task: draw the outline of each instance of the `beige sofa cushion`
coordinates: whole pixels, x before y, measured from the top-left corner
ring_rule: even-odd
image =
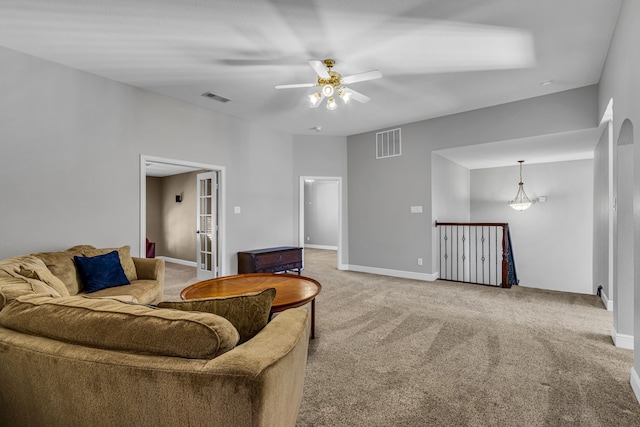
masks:
[[[60,297],[54,298],[45,296],[31,295],[17,298],[0,312],[0,326],[20,332],[91,347],[127,352],[197,359],[211,359],[232,349],[237,344],[239,337],[238,333],[231,323],[222,317],[207,313],[160,309],[142,305],[130,304],[115,300],[88,298],[80,296]]]
[[[37,293],[38,289],[42,289],[42,293],[49,293],[50,290],[42,287],[40,281],[54,289],[59,296],[69,296],[69,293],[65,285],[62,281],[52,274],[41,259],[34,256],[25,255],[8,258],[0,261],[0,270],[17,279],[24,279],[29,285],[28,293]]]
[[[0,311],[5,306],[20,296],[38,294],[47,295],[53,297],[60,297],[60,294],[56,292],[53,288],[40,281],[34,280],[30,280],[17,274],[14,276],[0,269]]]
[[[32,255],[41,259],[52,274],[63,282],[68,290],[68,294],[75,295],[79,293],[83,288],[82,281],[73,259],[74,256],[84,256],[91,257],[108,253],[113,251],[117,251],[124,271],[129,281],[137,280],[136,268],[130,253],[130,246],[124,246],[120,248],[104,248],[98,249],[90,245],[78,245],[64,251],[36,253]]]
[[[152,304],[158,300],[159,286],[158,281],[150,280],[137,280],[128,285],[119,286],[103,289],[92,293],[86,294],[83,290],[77,295],[96,297],[119,297],[125,295],[129,295],[135,298],[138,303],[145,304]]]
[[[75,295],[82,289],[81,281],[73,260],[73,255],[82,255],[81,251],[73,250],[66,250],[68,251],[47,252],[43,252],[32,254],[32,255],[41,259],[52,274],[64,283],[70,295]]]
[[[95,293],[91,294],[80,294],[86,298],[99,299],[115,300],[127,303],[137,304],[141,304],[140,303],[134,296],[130,295],[124,295],[102,296],[98,296],[97,297]]]
[[[230,321],[238,331],[240,335],[240,344],[250,339],[268,324],[273,299],[275,298],[276,292],[276,288],[270,288],[262,291],[244,294],[239,296],[195,299],[191,300],[172,302],[159,302],[158,307],[170,308],[189,311],[198,311],[212,313],[223,317]]]

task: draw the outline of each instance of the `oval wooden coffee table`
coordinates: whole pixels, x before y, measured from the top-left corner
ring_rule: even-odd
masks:
[[[283,311],[290,308],[299,307],[311,302],[311,338],[315,338],[315,298],[319,293],[321,289],[320,283],[313,279],[307,277],[289,274],[261,273],[251,273],[215,278],[199,282],[189,286],[181,291],[180,296],[183,300],[203,298],[235,296],[252,292],[258,292],[270,288],[276,288],[276,295],[272,304],[272,313]]]

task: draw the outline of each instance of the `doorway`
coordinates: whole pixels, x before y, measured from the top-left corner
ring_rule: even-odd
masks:
[[[178,220],[172,215],[169,219],[172,223],[171,227],[172,233],[181,232],[181,241],[191,241],[187,249],[190,261],[183,262],[179,259],[163,257],[170,261],[197,267],[199,279],[203,271],[211,270],[203,279],[225,275],[225,269],[222,261],[225,257],[224,248],[224,198],[225,168],[216,165],[145,155],[141,155],[140,198],[140,256],[144,257],[146,253],[146,242],[148,227],[148,200],[147,177],[164,177],[168,178],[182,176],[191,177],[188,181],[190,197],[183,197],[182,191],[176,191],[175,195],[171,194],[171,208],[177,209],[182,203],[189,204],[191,213],[186,217],[180,216]],[[209,203],[205,205],[210,215],[202,220],[209,221],[210,229],[204,234],[212,240],[207,241],[206,251],[202,250],[202,239],[199,235],[201,218],[200,213],[204,207],[200,207],[200,182],[196,179],[197,173],[212,173],[215,178],[215,183],[209,182],[210,187],[203,190],[211,193],[209,197]],[[208,261],[202,265],[203,260]]]
[[[342,233],[343,208],[342,203],[342,177],[305,176],[301,176],[299,186],[300,191],[299,198],[299,247],[305,247],[337,250],[337,268],[340,269],[342,257],[342,248],[343,244]],[[313,216],[309,216],[310,211],[320,215],[320,221],[314,220]],[[320,209],[316,206],[307,205],[310,203],[321,204]],[[321,238],[310,233],[319,233],[325,236]]]

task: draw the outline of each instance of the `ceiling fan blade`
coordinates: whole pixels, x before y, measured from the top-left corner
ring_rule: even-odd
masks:
[[[350,84],[358,82],[366,81],[381,78],[382,76],[381,72],[377,70],[372,70],[365,72],[356,74],[344,77],[342,77],[342,83],[346,84]]]
[[[369,97],[361,93],[348,88],[344,88],[345,93],[349,94],[351,98],[361,103],[365,103],[369,101],[370,99]]]
[[[275,87],[276,89],[280,89],[299,88],[306,88],[313,87],[317,84],[313,83],[302,83],[300,84],[296,84],[276,85]]]
[[[331,77],[330,76],[323,62],[318,60],[309,60],[308,62],[317,74],[320,77],[324,79],[328,79]]]

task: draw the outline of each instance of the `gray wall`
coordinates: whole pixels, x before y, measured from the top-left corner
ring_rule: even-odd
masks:
[[[50,250],[57,250],[84,243],[103,248],[131,244],[133,253],[140,254],[140,154],[224,166],[226,170],[226,257],[223,261],[223,273],[236,272],[236,251],[250,248],[296,244],[294,193],[292,136],[228,116],[62,66],[0,47],[0,94],[0,140],[4,149],[0,161],[0,217],[0,257]],[[242,214],[233,215],[233,206],[242,206]]]
[[[585,129],[597,127],[598,92],[596,85],[483,109],[402,125],[402,156],[379,160],[375,160],[375,131],[348,137],[349,203],[349,264],[431,274],[437,269],[432,260],[432,212],[431,153],[443,148],[456,147]],[[423,205],[423,215],[409,214],[412,205]],[[423,267],[416,265],[417,256],[425,259]],[[592,179],[585,185],[592,186]]]
[[[623,334],[629,336],[634,336],[633,321],[633,293],[634,271],[633,267],[634,259],[634,247],[633,234],[628,231],[633,229],[633,202],[634,181],[633,156],[634,146],[621,135],[618,143],[615,147],[617,151],[617,173],[615,199],[616,197],[615,212],[616,219],[615,254],[615,270],[613,296],[615,309],[613,319],[613,324],[616,334]]]
[[[603,286],[602,291],[608,300],[613,298],[613,284],[610,280],[609,261],[609,236],[611,231],[609,229],[610,220],[609,209],[610,205],[609,184],[609,132],[607,126],[603,131],[602,135],[594,151],[594,205],[593,210],[594,214],[593,231],[593,286],[592,293],[596,293],[598,286]]]
[[[348,235],[349,231],[348,218],[349,207],[348,202],[347,145],[347,137],[311,135],[293,135],[293,169],[294,183],[293,187],[295,211],[294,218],[295,235],[297,236],[299,228],[298,214],[300,187],[300,177],[304,176],[311,177],[330,177],[342,179],[342,194],[340,202],[342,207],[341,236],[342,247],[338,251],[338,266],[344,269],[349,262],[349,246]]]
[[[338,244],[338,220],[339,194],[338,181],[324,180],[314,180],[311,182],[305,182],[305,189],[304,196],[305,208],[304,212],[305,216],[305,245],[320,246],[330,248],[337,248]]]
[[[432,215],[433,221],[450,222],[465,222],[470,221],[470,206],[471,198],[470,171],[454,162],[433,152],[432,157]],[[434,249],[432,265],[439,266],[439,251]],[[433,241],[437,241],[437,228],[434,226],[432,230]]]
[[[593,187],[593,160],[576,161],[525,165],[523,171],[524,188],[531,200],[545,195],[548,202],[535,204],[525,211],[517,211],[510,208],[506,202],[514,198],[518,188],[519,166],[471,170],[471,220],[475,222],[508,222],[510,228],[518,277],[522,286],[581,293],[592,294]]]
[[[353,266],[422,273],[433,273],[431,266],[431,208],[431,153],[428,145],[423,142],[422,127],[416,125],[402,126],[402,156],[376,160],[376,133],[368,133],[349,137],[347,142],[349,179],[349,265]],[[423,212],[419,214],[411,214],[410,206],[422,206]],[[423,266],[417,266],[416,258],[424,258]]]
[[[433,207],[432,211],[434,220],[443,221],[470,221],[470,200],[471,196],[470,175],[470,170],[446,158],[434,153],[432,156],[432,199]]]
[[[613,141],[618,141],[623,124],[633,144],[636,144],[640,114],[640,57],[637,53],[637,42],[640,38],[640,28],[637,24],[640,19],[640,2],[633,0],[624,0],[614,35],[603,71],[599,87],[599,111],[603,114],[610,99],[614,99],[614,120]],[[633,154],[634,176],[634,206],[633,210],[634,238],[634,253],[640,253],[640,199],[640,150],[636,149]],[[631,382],[637,397],[640,397],[640,378],[638,374],[640,370],[640,340],[634,340],[634,366],[631,377]],[[634,330],[640,330],[640,274],[634,274]],[[634,257],[634,271],[640,271],[640,257]],[[633,230],[624,230],[629,234]]]

